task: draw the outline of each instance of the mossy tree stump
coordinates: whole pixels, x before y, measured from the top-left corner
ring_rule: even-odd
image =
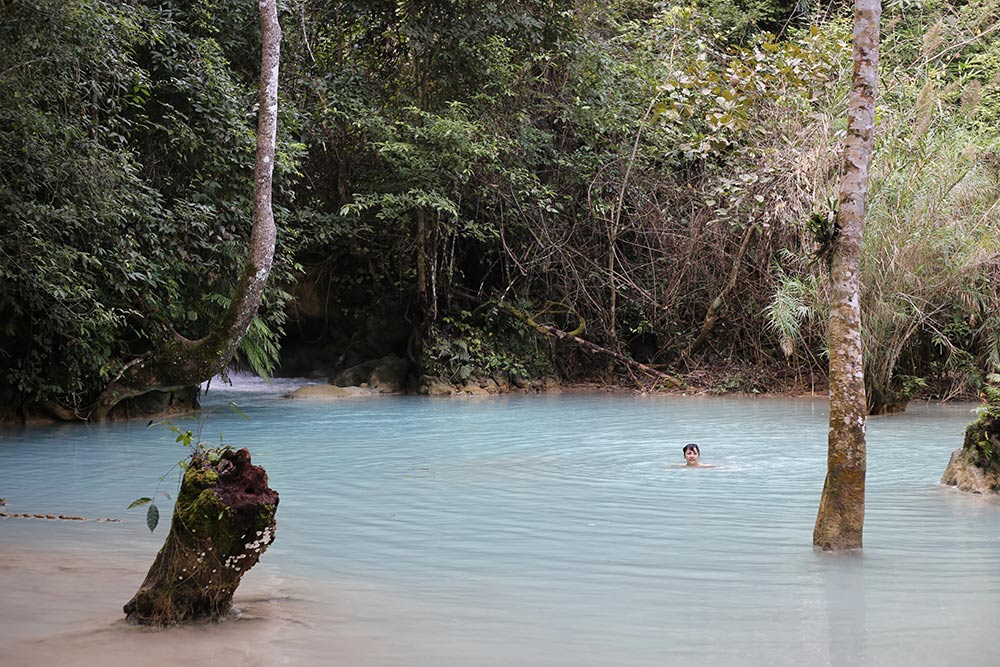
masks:
[[[234,594],[244,573],[256,564],[260,556],[274,540],[276,525],[275,514],[279,498],[278,493],[269,487],[264,469],[251,464],[249,450],[224,447],[197,450],[189,461],[175,505],[169,534],[137,593],[123,608],[129,621],[146,625],[168,625],[195,619],[218,619],[230,611]]]
[[[1000,494],[1000,415],[987,412],[967,427],[963,447],[954,451],[941,480],[942,484],[954,486],[964,491],[985,494]]]

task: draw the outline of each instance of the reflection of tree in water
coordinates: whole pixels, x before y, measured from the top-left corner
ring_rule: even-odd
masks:
[[[821,577],[827,623],[828,665],[858,665],[871,664],[867,657],[866,645],[867,635],[867,604],[865,592],[864,563],[862,554],[854,552],[834,557],[823,557],[818,563]]]

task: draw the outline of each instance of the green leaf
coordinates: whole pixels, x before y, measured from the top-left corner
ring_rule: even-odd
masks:
[[[251,421],[250,417],[241,411],[237,403],[231,401],[229,404],[229,407],[231,411],[245,419],[247,421]]]
[[[153,532],[158,524],[159,520],[159,510],[155,504],[150,504],[147,514],[146,521],[151,532]]]
[[[133,501],[132,503],[128,505],[127,509],[131,509],[133,508],[142,506],[152,501],[152,499],[148,497],[143,497]]]

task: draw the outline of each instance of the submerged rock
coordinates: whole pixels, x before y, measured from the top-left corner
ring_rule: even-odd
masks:
[[[941,479],[942,484],[954,486],[963,491],[982,494],[1000,494],[1000,416],[985,414],[967,427],[963,447],[953,452],[948,465]]]
[[[331,385],[308,385],[297,389],[287,394],[287,398],[294,399],[334,399],[343,398],[370,393],[366,390],[356,387],[342,387]]]

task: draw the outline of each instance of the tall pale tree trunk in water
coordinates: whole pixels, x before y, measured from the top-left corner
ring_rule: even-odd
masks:
[[[278,100],[278,82],[281,32],[277,16],[276,0],[259,0],[260,23],[262,36],[262,55],[259,88],[259,104],[254,189],[253,221],[246,262],[226,313],[210,334],[199,340],[189,340],[177,334],[154,351],[135,360],[100,395],[90,415],[92,419],[104,419],[115,405],[123,400],[155,390],[174,390],[206,381],[224,369],[232,359],[260,306],[274,257],[276,231],[272,208],[272,179],[275,156]]]
[[[830,359],[830,408],[828,442],[828,468],[813,536],[814,545],[825,550],[861,549],[864,517],[866,458],[865,424],[867,411],[862,361],[859,264],[871,158],[874,139],[880,15],[880,0],[855,0],[853,46],[853,75],[848,110],[848,128],[845,140],[845,157],[840,188],[837,224],[839,231],[834,240],[831,274],[832,292],[829,341]]]

